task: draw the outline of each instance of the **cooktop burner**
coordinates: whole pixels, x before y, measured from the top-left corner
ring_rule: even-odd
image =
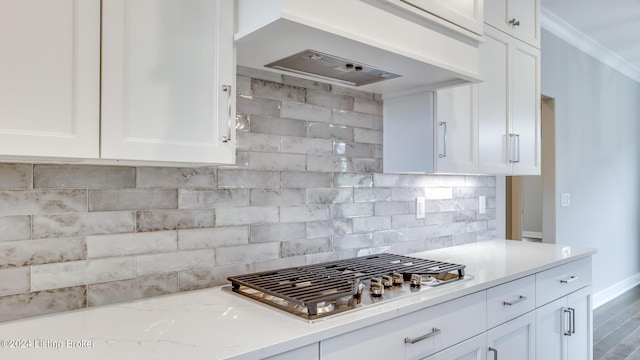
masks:
[[[470,278],[464,272],[465,266],[456,264],[385,253],[298,267],[227,277],[232,284],[233,291],[310,320],[317,319],[381,301],[396,298],[434,286]]]

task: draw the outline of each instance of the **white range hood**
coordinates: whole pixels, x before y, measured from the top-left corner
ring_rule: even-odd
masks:
[[[266,69],[349,86],[366,91],[384,94],[401,94],[415,89],[436,88],[479,81],[478,47],[481,38],[476,35],[465,35],[442,25],[443,21],[429,21],[429,14],[423,17],[402,17],[375,5],[378,0],[255,0],[237,0],[238,28],[235,37],[238,54],[238,65]]]

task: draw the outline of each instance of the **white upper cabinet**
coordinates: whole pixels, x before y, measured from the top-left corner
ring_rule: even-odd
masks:
[[[487,26],[485,34],[486,41],[481,48],[481,71],[486,81],[479,85],[479,169],[481,173],[517,175],[540,175],[540,91],[539,87],[540,51],[514,38]]]
[[[145,0],[132,1],[110,0],[103,2],[102,67],[102,143],[101,156],[105,159],[210,163],[231,163],[235,153],[235,136],[232,135],[234,114],[233,15],[233,2],[204,0],[173,1]]]
[[[100,29],[100,0],[0,0],[0,93],[0,158],[32,157],[65,158],[98,158],[99,119]]]
[[[476,91],[478,85],[467,85],[433,92],[427,91],[384,100],[383,149],[383,164],[385,172],[418,173],[478,173],[477,145],[478,131]]]
[[[185,164],[233,163],[235,159],[234,113],[235,109],[235,73],[233,35],[233,2],[204,0],[169,1],[165,0],[0,0],[0,108],[0,157],[6,160],[81,160],[91,163],[113,163],[124,160],[128,163]]]
[[[539,49],[540,47],[540,39],[539,12],[540,4],[539,0],[484,0],[485,4],[485,11],[484,18],[486,23]]]

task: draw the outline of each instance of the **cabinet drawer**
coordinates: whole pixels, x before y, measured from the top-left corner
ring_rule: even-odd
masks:
[[[533,275],[516,280],[491,288],[487,290],[487,324],[488,328],[492,328],[503,323],[535,309],[535,276]]]
[[[592,283],[591,276],[591,272],[592,266],[590,257],[582,259],[547,270],[536,274],[536,306],[541,306],[555,299],[559,298],[588,285]]]
[[[380,358],[397,359],[421,359],[486,331],[486,293],[482,291],[453,300],[387,321],[322,341],[321,350],[323,360],[335,360],[369,358],[376,359]]]

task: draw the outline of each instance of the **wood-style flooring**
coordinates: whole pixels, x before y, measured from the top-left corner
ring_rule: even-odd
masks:
[[[632,289],[615,299],[609,302],[595,310],[593,322],[594,328],[594,360],[640,360],[640,286]]]

